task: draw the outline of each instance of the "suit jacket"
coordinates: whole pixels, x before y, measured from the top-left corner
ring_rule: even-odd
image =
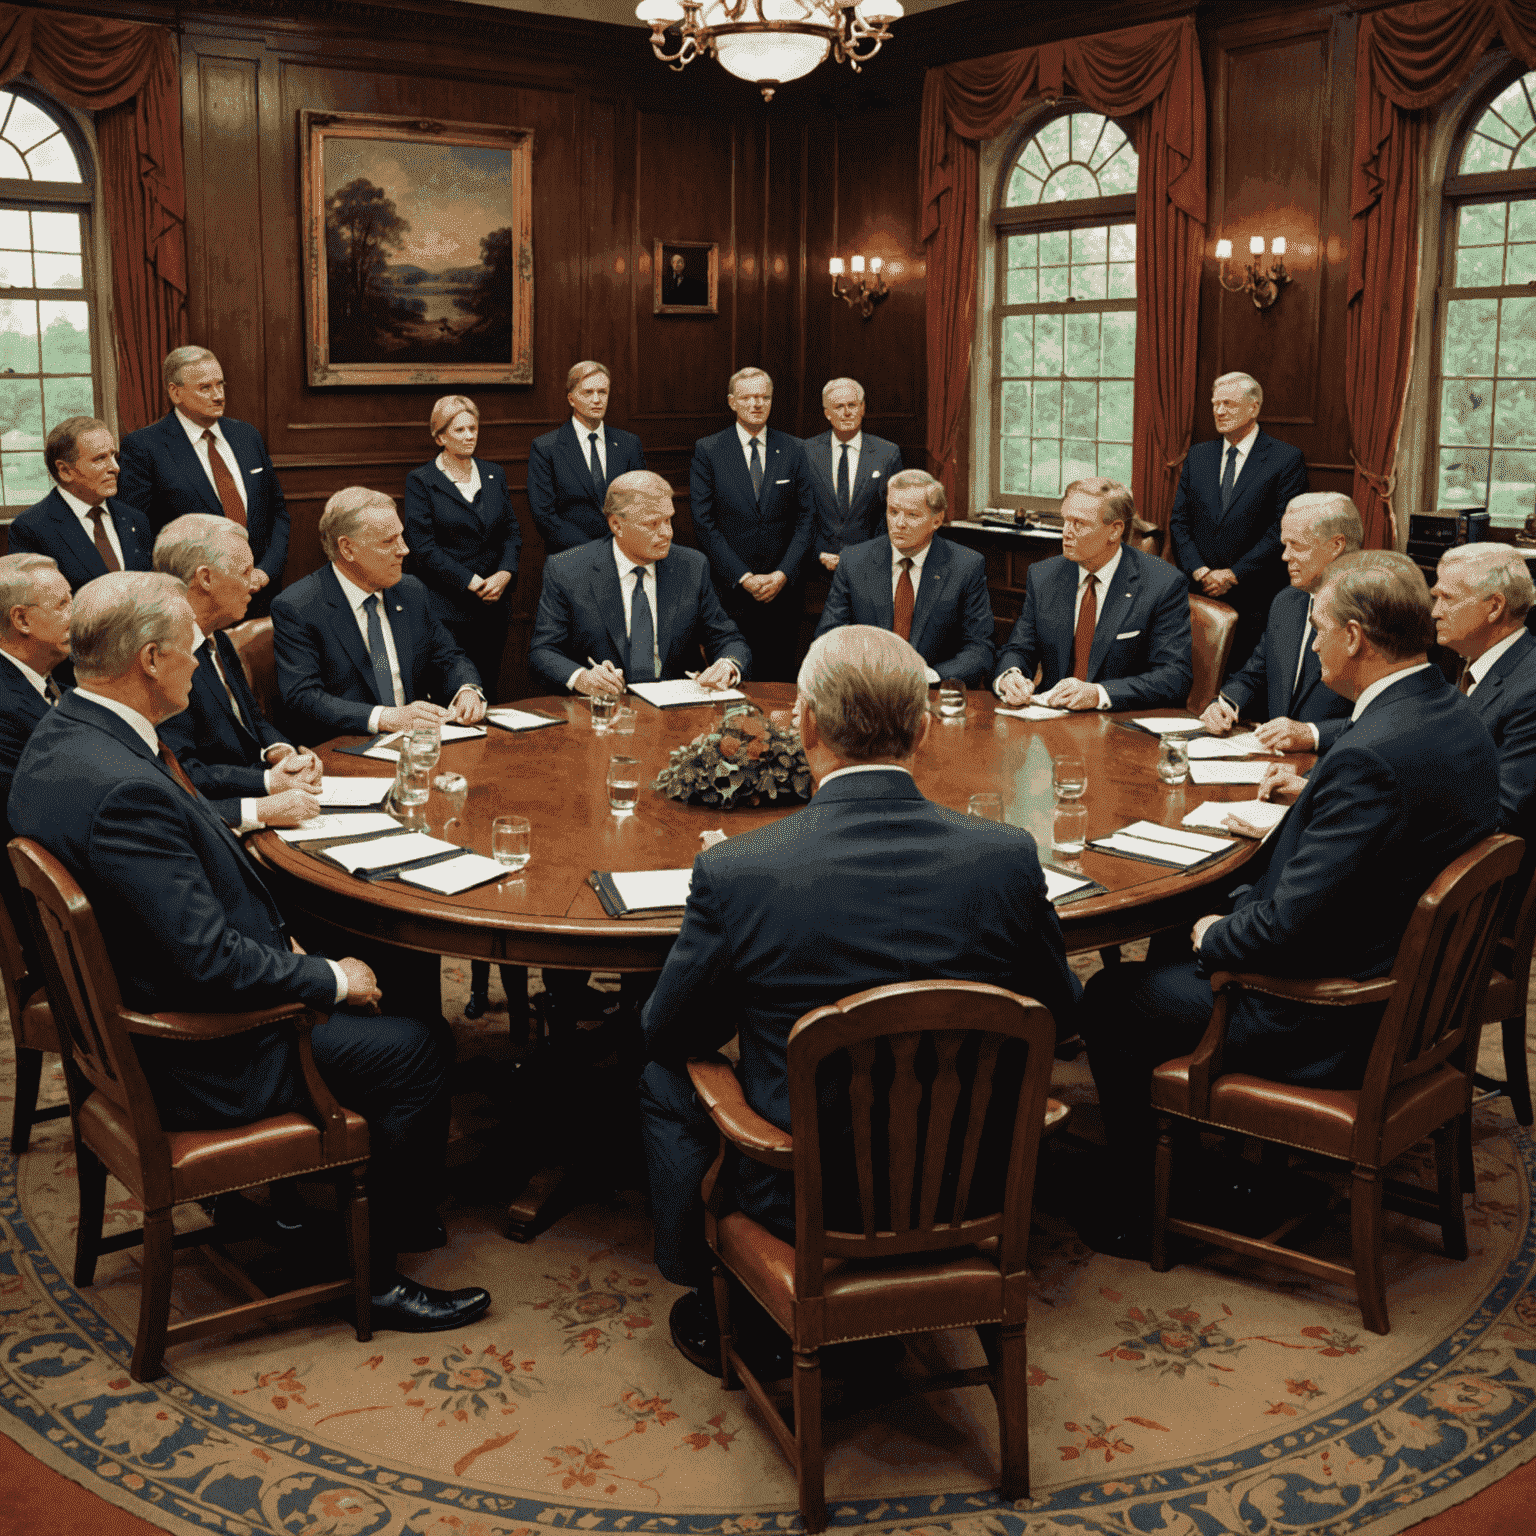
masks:
[[[1112,709],[1184,707],[1192,682],[1192,639],[1186,582],[1170,565],[1131,546],[1124,546],[1111,592],[1101,594],[1087,680],[1105,686]],[[1043,666],[1042,688],[1048,688],[1071,673],[1080,567],[1063,555],[1029,566],[1023,609],[997,662],[998,675],[1015,666],[1032,679],[1037,665]]]
[[[1308,489],[1308,478],[1302,451],[1260,431],[1234,487],[1232,502],[1224,513],[1221,509],[1220,484],[1226,443],[1223,438],[1191,446],[1182,469],[1169,524],[1175,558],[1180,569],[1189,574],[1203,566],[1234,570],[1239,584],[1222,599],[1236,607],[1263,610],[1284,581],[1280,557],[1280,518],[1290,500]]]
[[[600,492],[591,473],[584,442],[579,444],[569,419],[555,430],[532,441],[527,474],[527,495],[532,516],[550,554],[597,539],[609,538],[610,531],[602,509],[607,486]],[[606,479],[609,483],[620,474],[646,468],[641,442],[636,435],[605,425],[602,429],[606,458]]]
[[[187,794],[124,721],[77,690],[67,694],[35,729],[17,768],[10,809],[16,834],[33,839],[59,858],[90,899],[127,1006],[138,1010],[243,1011],[298,1001],[329,1011],[335,1001],[335,975],[324,958],[292,953],[282,916],[238,841],[204,798]],[[231,1124],[249,1115],[249,1105],[271,1103],[276,1081],[293,1070],[292,1046],[277,1029],[264,1029],[194,1049],[175,1042],[139,1041],[138,1049],[168,1123],[200,1118],[199,1107]]]
[[[738,587],[742,575],[782,572],[793,587],[810,548],[815,500],[803,446],[799,440],[769,427],[765,433],[764,472],[760,504],[754,495],[747,463],[734,422],[726,430],[697,441],[690,470],[690,496],[695,535],[709,562],[718,591],[728,605],[754,601]]]
[[[19,515],[10,526],[9,553],[35,552],[52,557],[73,591],[108,571],[106,566],[84,526],[57,489]],[[115,528],[122,551],[124,570],[149,571],[152,567],[153,535],[147,518],[121,497],[108,499],[105,505]]]
[[[783,1129],[790,1129],[786,1052],[789,1030],[805,1011],[868,988],[916,979],[943,978],[992,982],[1038,999],[1060,1023],[1069,1017],[1080,990],[1066,962],[1059,923],[1046,895],[1034,839],[1021,828],[969,818],[926,800],[907,773],[895,770],[844,776],[821,786],[808,807],[765,828],[720,843],[697,856],[681,931],[642,1016],[649,1056],[670,1065],[717,1048],[736,1033],[740,1041],[739,1075],[752,1108]],[[744,1166],[736,1190],[744,1208],[782,1228],[794,1226],[791,1176]]]
[[[16,767],[34,729],[52,708],[9,659],[0,657],[0,830],[7,842],[11,835],[8,825],[9,801]],[[41,978],[30,926],[22,906],[20,889],[8,857],[0,857],[0,896],[9,912],[27,960],[27,971],[35,980]]]
[[[969,687],[987,687],[992,679],[994,625],[986,582],[985,560],[980,553],[938,535],[931,541],[916,592],[910,641],[941,678],[963,678]],[[843,550],[816,632],[817,637],[845,624],[862,624],[890,630],[893,626],[892,547],[888,537],[883,536]]]
[[[489,607],[467,591],[471,578],[508,570],[513,577],[497,606],[507,602],[516,585],[521,533],[503,472],[495,465],[477,459],[482,488],[471,504],[433,461],[409,473],[402,511],[414,572],[427,587],[432,608],[440,619],[472,622],[486,614]]]
[[[188,709],[158,725],[157,731],[199,790],[213,802],[220,815],[232,825],[240,824],[240,799],[265,795],[265,765],[261,754],[285,738],[264,716],[250,688],[233,643],[224,631],[208,638],[217,646],[220,662],[239,707],[241,719],[236,718],[214,667],[201,663],[193,675]]]
[[[1319,761],[1267,849],[1267,862],[1253,883],[1234,892],[1233,913],[1208,929],[1198,954],[1205,968],[1306,978],[1338,975],[1365,979],[1388,973],[1415,903],[1448,863],[1497,829],[1498,766],[1494,743],[1467,700],[1431,666],[1387,686]],[[1228,1026],[1234,1070],[1339,1086],[1359,1085],[1381,1008],[1315,1009],[1245,993]]]
[[[1288,586],[1274,597],[1264,633],[1244,667],[1222,685],[1222,693],[1242,714],[1261,712],[1264,720],[1286,718],[1318,726],[1320,750],[1325,750],[1337,738],[1354,705],[1322,683],[1318,656],[1309,644],[1297,679],[1297,657],[1307,628],[1310,594],[1299,588]]]
[[[880,536],[885,530],[886,488],[891,477],[903,470],[900,449],[895,444],[867,432],[863,434],[857,472],[850,488],[850,503],[846,518],[838,512],[837,504],[831,429],[803,442],[816,507],[812,548],[814,554],[840,554],[844,548]]]
[[[309,746],[339,734],[367,734],[369,717],[376,706],[393,707],[393,699],[381,697],[366,644],[332,567],[328,564],[285,589],[273,604],[274,644],[277,679],[293,738]],[[427,590],[417,578],[406,575],[383,595],[407,703],[430,699],[446,705],[464,685],[482,686],[477,672],[430,609]]]
[[[1536,642],[1527,631],[1500,657],[1468,697],[1468,703],[1490,733],[1499,757],[1498,830],[1527,839],[1527,860],[1536,854]]]
[[[609,659],[620,670],[629,667],[624,597],[610,539],[563,552],[547,560],[529,655],[531,670],[562,692],[573,669]],[[723,611],[710,579],[708,563],[698,551],[674,544],[667,557],[655,565],[657,589],[657,648],[664,681],[698,668],[700,645],[709,663],[730,656],[746,677],[752,654],[738,628]]]
[[[146,515],[155,533],[174,518],[191,513],[223,515],[223,504],[174,410],[160,420],[126,436],[121,443],[119,495]],[[268,575],[272,593],[281,585],[289,540],[289,514],[278,476],[259,431],[249,424],[226,416],[218,424],[239,468],[247,498],[247,529],[255,563]]]

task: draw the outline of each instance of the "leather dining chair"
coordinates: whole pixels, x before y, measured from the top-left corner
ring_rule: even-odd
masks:
[[[800,1512],[808,1533],[825,1529],[820,1351],[838,1343],[966,1327],[982,1328],[990,1365],[903,1381],[896,1396],[988,1383],[999,1410],[1003,1500],[1028,1497],[1026,1398],[1027,1248],[1038,1145],[1045,1122],[1056,1031],[1049,1011],[1032,1000],[980,982],[919,981],[867,990],[801,1016],[790,1032],[787,1049],[792,1136],[752,1111],[728,1063],[690,1062],[694,1088],[722,1133],[722,1150],[705,1182],[706,1237],[717,1260],[715,1291],[725,1388],[743,1384],[797,1472]],[[791,1428],[736,1346],[731,1319],[731,1284],[742,1285],[788,1335],[794,1354]],[[797,1240],[791,1244],[731,1205],[732,1170],[741,1155],[794,1175]],[[818,1106],[818,1076],[848,1085],[836,1112]]]
[[[269,616],[245,621],[230,628],[228,634],[240,659],[249,684],[263,714],[270,720],[276,719],[281,707],[281,698],[276,680],[273,623]]]
[[[1150,555],[1161,558],[1165,540],[1165,533],[1162,528],[1138,516],[1134,516],[1126,536],[1126,541],[1138,549]]]
[[[1231,651],[1237,618],[1236,610],[1224,603],[1191,593],[1189,600],[1192,635],[1192,686],[1186,703],[1193,714],[1200,714],[1214,699],[1224,679]]]
[[[1510,1099],[1516,1121],[1525,1127],[1534,1123],[1526,1043],[1528,994],[1533,955],[1536,945],[1536,878],[1530,880],[1510,930],[1499,938],[1495,946],[1491,972],[1477,1022],[1484,1027],[1500,1026],[1505,1076],[1502,1081],[1478,1073],[1474,1079],[1477,1087],[1503,1091]]]
[[[1374,979],[1293,979],[1219,972],[1211,979],[1215,1002],[1207,1031],[1194,1053],[1165,1062],[1152,1075],[1151,1104],[1159,1119],[1152,1238],[1152,1269],[1168,1269],[1167,1236],[1174,1233],[1355,1288],[1366,1329],[1389,1333],[1383,1269],[1383,1205],[1439,1223],[1446,1256],[1464,1260],[1467,1250],[1457,1131],[1471,1108],[1471,1059],[1500,917],[1524,850],[1522,839],[1495,834],[1452,862],[1421,896],[1407,925],[1390,975]],[[1276,1147],[1351,1165],[1351,1264],[1324,1260],[1279,1244],[1305,1217],[1289,1218],[1263,1237],[1244,1236],[1198,1220],[1169,1217],[1175,1126],[1183,1132],[1237,1133]],[[1223,1069],[1225,1034],[1232,1002],[1244,990],[1322,1008],[1385,1005],[1360,1089],[1313,1088]],[[1434,1192],[1383,1177],[1386,1166],[1416,1143],[1434,1137],[1438,1186]]]
[[[32,1125],[68,1115],[68,1104],[37,1109],[37,1102],[45,1053],[59,1053],[60,1045],[41,971],[30,964],[8,906],[0,900],[0,974],[15,1050],[15,1093],[10,1151],[17,1158],[28,1150]]]
[[[253,1322],[323,1303],[353,1299],[358,1341],[371,1339],[368,1216],[363,1174],[369,1151],[367,1123],[338,1104],[316,1069],[308,1031],[324,1017],[298,1004],[253,1013],[141,1014],[125,1008],[93,910],[80,888],[60,863],[37,843],[17,838],[8,847],[38,944],[64,1052],[78,1170],[79,1208],[73,1283],[89,1287],[100,1255],[142,1243],[140,1311],[129,1377],[139,1382],[162,1375],[164,1350],[175,1343],[250,1326]],[[206,1315],[169,1324],[174,1249],[217,1240],[217,1228],[177,1235],[172,1228],[174,1206],[273,1181],[324,1173],[351,1175],[344,1195],[352,1277],[267,1296],[215,1247],[207,1258],[251,1300]],[[134,1036],[191,1042],[221,1039],[278,1022],[293,1026],[311,1111],[277,1115],[227,1130],[165,1131],[132,1041]],[[106,1181],[110,1173],[144,1206],[143,1227],[105,1239],[102,1234]]]

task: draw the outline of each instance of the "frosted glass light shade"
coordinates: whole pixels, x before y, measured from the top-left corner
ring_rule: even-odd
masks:
[[[1232,242],[1227,239],[1219,239],[1216,244],[1215,254],[1218,260],[1229,260],[1232,254]]]
[[[855,9],[856,15],[867,24],[876,25],[899,20],[904,14],[904,9],[899,0],[860,0]]]
[[[651,25],[659,24],[665,26],[682,20],[684,15],[683,6],[676,0],[641,0],[636,7],[636,18]]]
[[[1265,249],[1265,242],[1262,236],[1255,236],[1250,238],[1249,245],[1250,254],[1257,256],[1263,254]]]
[[[1274,256],[1278,257],[1282,257],[1286,254],[1287,246],[1287,242],[1285,237],[1276,237],[1271,243],[1271,251]]]
[[[715,46],[720,65],[735,76],[753,82],[787,82],[806,76],[828,57],[831,39],[807,34],[745,32],[716,37]],[[761,0],[763,21],[831,25],[824,9],[808,0]],[[718,0],[712,0],[703,13],[703,24],[708,27],[731,25],[728,8]],[[756,7],[749,4],[738,21],[757,21]]]

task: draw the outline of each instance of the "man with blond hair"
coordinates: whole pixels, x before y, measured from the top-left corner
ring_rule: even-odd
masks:
[[[913,780],[913,765],[932,724],[924,659],[905,641],[885,629],[850,624],[816,639],[800,668],[797,697],[801,736],[817,791],[808,807],[786,820],[718,844],[698,856],[681,930],[642,1017],[649,1063],[641,1079],[641,1111],[660,1271],[669,1281],[695,1288],[672,1307],[671,1332],[680,1351],[702,1369],[718,1375],[719,1358],[698,1184],[718,1149],[718,1133],[694,1097],[685,1064],[738,1036],[742,1085],[752,1109],[783,1129],[791,1128],[785,1051],[790,1028],[805,1011],[868,988],[927,977],[989,982],[1035,997],[1062,1024],[1078,995],[1032,836],[1021,828],[964,815],[928,801]],[[739,1173],[735,1193],[742,1209],[792,1240],[795,1202],[790,1177],[749,1165]]]

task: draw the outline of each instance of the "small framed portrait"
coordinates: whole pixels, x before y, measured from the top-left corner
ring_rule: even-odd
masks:
[[[674,314],[717,314],[718,260],[718,243],[656,240],[654,244],[654,313],[659,315]]]

